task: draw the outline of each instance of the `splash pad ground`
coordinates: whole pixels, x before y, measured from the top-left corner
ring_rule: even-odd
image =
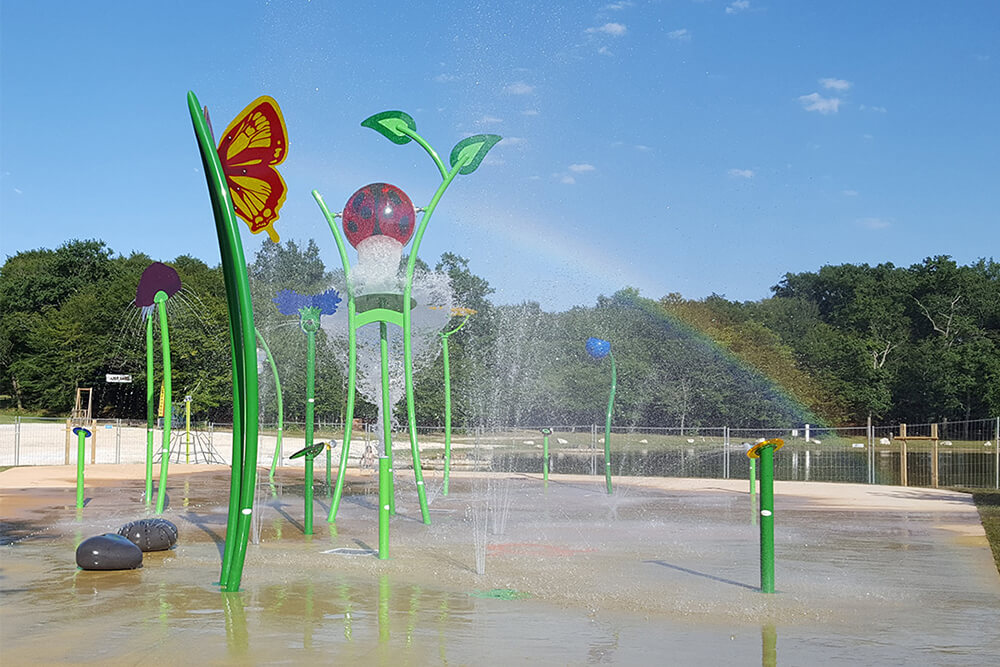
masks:
[[[602,478],[558,475],[544,488],[539,475],[453,473],[449,497],[439,496],[440,473],[428,475],[432,525],[421,524],[412,479],[399,472],[390,561],[365,554],[377,544],[375,477],[351,473],[335,535],[320,521],[313,537],[302,536],[302,470],[281,469],[261,505],[259,544],[249,546],[241,593],[221,594],[216,585],[228,495],[227,467],[172,465],[166,518],[177,524],[181,535],[173,551],[146,553],[142,570],[92,573],[76,569],[73,555],[78,542],[144,516],[142,466],[87,466],[87,504],[78,521],[74,506],[75,469],[71,466],[22,467],[0,472],[0,514],[3,518],[1,639],[3,663],[185,664],[328,663],[332,660],[420,664],[586,664],[758,664],[956,664],[982,665],[1000,655],[1000,581],[975,508],[967,496],[940,490],[842,484],[776,482],[776,595],[758,593],[758,529],[751,521],[747,483],[735,480],[615,477],[615,494],[607,496]],[[502,534],[486,533],[485,574],[476,574],[475,509],[490,505],[509,512]],[[318,484],[315,511],[323,517],[329,501]],[[497,493],[509,481],[508,506]]]

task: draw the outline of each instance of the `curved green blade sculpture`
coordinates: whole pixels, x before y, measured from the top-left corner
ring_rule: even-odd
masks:
[[[254,321],[245,258],[233,204],[222,165],[208,124],[196,95],[190,91],[187,97],[189,110],[205,173],[213,210],[221,256],[229,319],[233,372],[233,444],[229,512],[220,583],[224,591],[233,592],[239,589],[249,536],[256,474],[258,431],[258,383]]]

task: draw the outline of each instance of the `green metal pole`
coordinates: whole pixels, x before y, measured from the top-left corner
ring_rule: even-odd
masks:
[[[302,327],[307,335],[306,412],[305,437],[305,448],[312,448],[314,437],[315,385],[315,336],[318,323],[318,312],[315,320],[302,318]],[[306,456],[304,479],[304,535],[313,535],[313,509],[314,455]]]
[[[76,506],[78,510],[83,508],[84,504],[84,477],[85,455],[85,441],[87,437],[91,435],[88,429],[80,427],[72,429],[78,436],[77,459]]]
[[[389,529],[391,489],[389,484],[390,474],[390,464],[388,459],[385,455],[379,457],[379,503],[378,526],[379,530],[378,543],[378,558],[384,560],[389,558]]]
[[[185,463],[190,464],[190,406],[191,402],[190,397],[185,397]]]
[[[353,432],[353,418],[354,414],[357,376],[356,365],[357,354],[356,347],[356,331],[353,324],[355,312],[355,303],[352,296],[349,296],[348,311],[348,378],[347,399],[345,415],[344,436],[336,483],[330,509],[327,520],[331,523],[335,522],[341,499],[346,476],[350,445]]]
[[[156,514],[161,514],[164,508],[169,459],[172,406],[171,366],[166,306],[168,296],[164,291],[158,291],[154,298],[158,310],[161,336],[161,344],[163,361],[164,387],[164,420],[163,437],[161,451],[159,484],[157,490]]]
[[[380,352],[382,395],[383,454],[388,460],[388,479],[390,514],[395,514],[392,446],[391,435],[391,405],[388,362],[388,339],[386,322],[380,321]],[[388,523],[385,528],[388,530]]]
[[[255,328],[255,334],[258,343],[263,350],[270,366],[274,380],[277,405],[277,428],[276,445],[269,474],[269,479],[272,483],[277,464],[281,457],[283,430],[283,401],[280,382],[275,361],[273,356],[266,342],[262,336],[259,330]]]
[[[314,470],[314,456],[307,456],[305,459],[304,482],[304,535],[313,535],[313,492]]]
[[[546,487],[549,477],[549,435],[544,433],[543,438],[543,477]]]
[[[612,494],[611,466],[610,451],[611,427],[613,405],[616,389],[616,369],[613,354],[609,352],[609,356],[611,361],[611,372],[612,376],[610,393],[609,398],[606,416],[606,421],[604,445],[604,458],[607,493]]]
[[[450,375],[448,334],[442,334],[442,354],[444,373],[445,424],[445,447],[443,480],[442,495],[447,496],[449,491],[449,485],[451,450],[451,396]]]
[[[155,397],[154,364],[153,319],[152,314],[148,313],[146,327],[146,384],[147,418],[146,468],[144,501],[148,508],[152,501],[152,465],[155,424],[155,412],[154,401]]]
[[[325,447],[326,459],[326,472],[325,479],[327,496],[329,497],[331,491],[332,485],[331,472],[332,474],[332,441]]]
[[[757,484],[756,479],[756,459],[751,458],[749,462],[750,499],[752,521],[755,525],[757,522],[757,509],[756,488]]]
[[[759,457],[761,462],[760,473],[760,569],[761,589],[762,593],[774,593],[774,530],[773,461],[774,451],[783,446],[784,442],[778,438],[758,443],[747,453],[751,458]]]
[[[450,331],[442,333],[442,352],[444,379],[445,416],[445,452],[442,495],[447,496],[449,489],[451,450],[451,429],[452,423],[451,400],[450,366],[449,355],[449,337],[465,326],[474,311],[465,308],[466,314],[461,324]]]

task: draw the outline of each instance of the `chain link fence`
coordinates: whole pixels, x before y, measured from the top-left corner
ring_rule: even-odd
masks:
[[[761,439],[782,438],[786,445],[775,457],[775,479],[783,480],[839,482],[913,486],[1000,488],[1000,417],[987,419],[923,424],[875,425],[867,427],[814,427],[754,429],[721,427],[671,428],[633,426],[612,428],[611,459],[612,475],[720,478],[748,478],[749,472],[748,448]],[[554,425],[546,441],[542,426],[511,428],[453,428],[451,440],[451,469],[541,473],[547,443],[551,473],[604,475],[604,428],[596,425]],[[145,422],[122,420],[70,420],[57,418],[9,417],[0,423],[0,466],[76,464],[77,442],[71,428],[83,424],[94,434],[86,442],[86,463],[121,464],[146,463],[148,431]],[[182,422],[172,427],[169,455],[171,462],[230,464],[232,448],[231,424],[193,423],[189,431]],[[257,463],[268,468],[276,457],[280,466],[303,466],[303,459],[288,459],[291,454],[304,446],[305,423],[285,422],[279,448],[277,424],[261,424]],[[444,468],[445,434],[442,427],[418,427],[422,465],[429,471]],[[381,446],[379,429],[356,422],[348,465],[362,467]],[[320,421],[315,424],[314,440],[333,443],[328,450],[334,468],[339,463],[344,424]],[[396,469],[412,466],[408,434],[403,430],[394,432],[392,450]],[[153,432],[153,460],[158,463],[163,447],[161,424]]]

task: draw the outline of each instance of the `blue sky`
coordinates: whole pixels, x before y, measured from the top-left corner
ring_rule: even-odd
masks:
[[[358,124],[371,113],[398,108],[413,115],[419,131],[443,156],[466,135],[488,131],[505,137],[475,174],[460,177],[446,194],[425,236],[420,255],[432,263],[446,249],[460,254],[497,289],[497,302],[539,301],[548,310],[590,304],[628,284],[652,299],[673,291],[697,299],[715,292],[740,301],[764,298],[785,272],[812,271],[828,263],[913,263],[943,253],[965,263],[996,255],[999,204],[1000,4],[993,2],[819,2],[746,0],[581,2],[490,1],[390,2],[0,2],[0,255],[60,244],[69,238],[101,238],[120,254],[138,250],[165,261],[184,253],[219,263],[210,206],[186,106],[188,89],[209,106],[217,131],[254,98],[268,93],[281,104],[289,134],[289,155],[281,170],[290,191],[276,228],[284,240],[316,238],[330,267],[338,264],[334,242],[309,192],[316,187],[336,211],[354,190],[374,180],[395,183],[419,205],[427,204],[440,177],[417,145],[397,146]],[[243,239],[249,256],[267,237],[246,232]]]

